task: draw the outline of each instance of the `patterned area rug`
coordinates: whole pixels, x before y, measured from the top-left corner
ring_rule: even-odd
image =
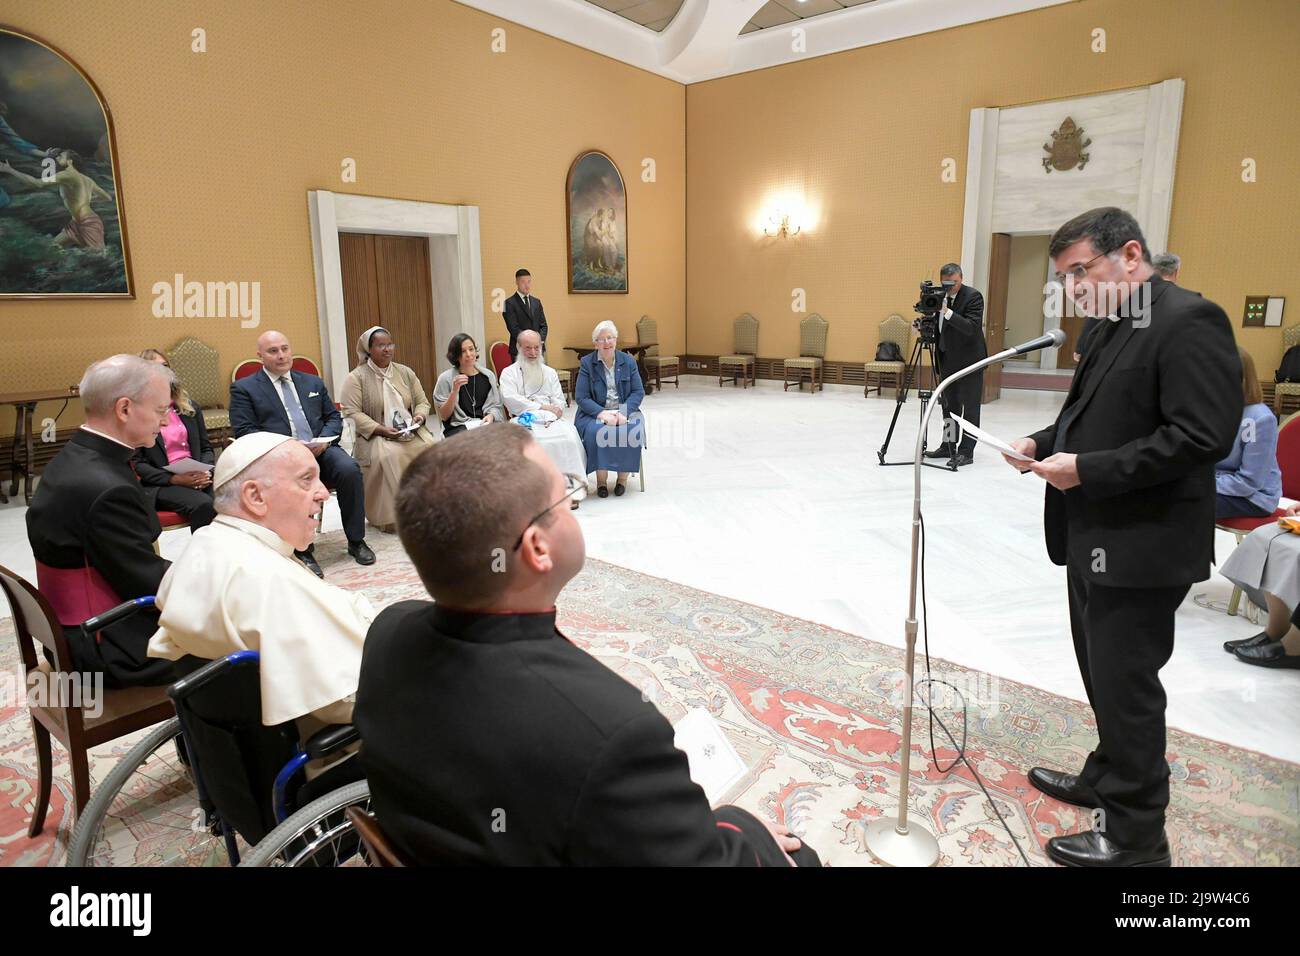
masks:
[[[871,865],[863,837],[865,825],[895,813],[900,769],[899,695],[903,682],[903,651],[852,635],[591,559],[560,598],[560,626],[573,640],[637,686],[674,722],[696,706],[712,712],[749,768],[727,801],[791,825],[832,865]],[[997,816],[1004,817],[1033,865],[1049,865],[1041,846],[1048,838],[1087,827],[1085,812],[1046,797],[1029,785],[1024,774],[1033,763],[1066,769],[1079,767],[1095,738],[1091,711],[1081,703],[935,660],[935,676],[961,689],[969,704],[967,751],[996,804],[996,813],[964,765],[942,773],[931,759],[924,711],[918,707],[912,747],[910,814],[938,836],[942,865],[1014,866],[1024,864]],[[1299,865],[1300,852],[1300,766],[1170,729],[1168,742],[1172,797],[1167,827],[1176,865]],[[33,841],[25,835],[35,790],[34,750],[24,705],[11,692],[0,699],[0,865],[45,865],[62,863],[71,826],[71,783],[61,750],[55,745],[55,795],[43,834]],[[377,565],[363,569],[348,559],[340,533],[323,538],[316,549],[331,583],[365,592],[377,607],[425,594],[395,536],[374,534]],[[0,625],[0,676],[21,688],[11,624]],[[962,726],[959,706],[946,687],[935,687],[936,711],[960,741]],[[93,754],[92,777],[100,780],[133,741],[126,738]],[[955,751],[936,727],[939,768],[951,765]]]

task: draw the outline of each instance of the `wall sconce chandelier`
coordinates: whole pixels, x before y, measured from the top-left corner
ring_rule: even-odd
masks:
[[[801,230],[801,224],[792,221],[790,214],[776,209],[768,217],[763,227],[764,236],[785,238],[799,234]]]

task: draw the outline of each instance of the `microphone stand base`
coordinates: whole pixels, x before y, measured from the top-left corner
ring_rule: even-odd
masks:
[[[926,828],[909,822],[907,834],[900,834],[897,829],[897,818],[888,818],[875,821],[866,828],[866,845],[873,858],[885,865],[899,867],[923,867],[935,865],[939,858],[939,847],[936,839]]]

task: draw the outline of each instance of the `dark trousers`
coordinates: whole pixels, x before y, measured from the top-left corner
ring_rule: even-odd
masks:
[[[959,426],[950,416],[955,413],[973,425],[978,426],[980,422],[980,411],[982,400],[983,370],[958,381],[948,388],[941,397],[944,414],[944,448],[951,447],[951,442],[959,433]],[[973,456],[976,442],[973,436],[963,434],[957,452]],[[941,367],[941,371],[945,373],[949,370]]]
[[[1070,617],[1076,655],[1089,702],[1095,714],[1099,742],[1080,772],[1081,780],[1093,788],[1097,806],[1105,813],[1096,825],[1110,841],[1123,848],[1144,849],[1157,843],[1162,835],[1169,796],[1165,717],[1166,695],[1157,674],[1173,652],[1175,613],[1191,585],[1157,588],[1120,588],[1093,584],[1073,565],[1067,568]]]
[[[755,847],[759,865],[766,867],[788,867],[789,863],[782,850],[764,824],[749,812],[734,806],[727,805],[718,808],[714,813],[715,819],[740,829],[751,845]],[[820,867],[821,862],[816,852],[806,843],[789,855],[798,867]]]
[[[1254,504],[1247,498],[1220,493],[1216,493],[1216,506],[1215,515],[1216,519],[1221,519],[1239,517],[1267,517],[1271,512],[1263,510]]]
[[[172,511],[178,513],[188,521],[192,533],[212,522],[216,514],[213,503],[213,493],[209,490],[203,490],[174,485],[158,487],[155,499],[155,508],[159,511]]]
[[[319,465],[321,481],[328,487],[337,492],[344,530],[349,544],[361,542],[365,540],[365,512],[363,478],[358,463],[345,451],[336,445],[330,445],[317,459]]]

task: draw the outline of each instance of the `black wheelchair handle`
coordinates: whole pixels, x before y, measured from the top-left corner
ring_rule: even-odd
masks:
[[[130,600],[108,610],[85,621],[81,626],[83,631],[88,635],[130,616],[142,609],[155,607],[155,596],[149,595]]]

